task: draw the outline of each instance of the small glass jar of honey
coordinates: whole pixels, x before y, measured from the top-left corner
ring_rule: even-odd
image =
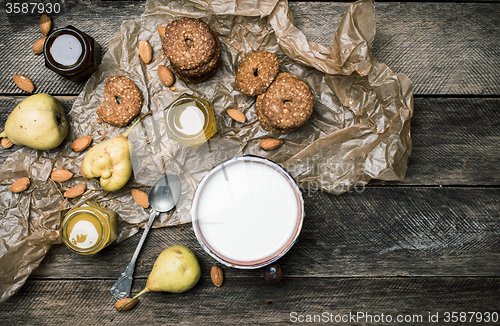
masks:
[[[61,236],[64,243],[68,248],[77,253],[84,255],[93,255],[113,242],[117,239],[116,218],[116,213],[109,209],[103,207],[97,203],[91,201],[87,201],[81,205],[73,208],[66,214],[63,220],[61,230]]]
[[[82,82],[89,78],[91,74],[95,72],[98,68],[99,52],[99,48],[94,39],[71,25],[66,27],[59,29],[50,34],[47,38],[44,45],[44,54],[46,67],[74,82]]]
[[[197,148],[205,142],[217,132],[212,103],[204,99],[188,94],[183,94],[171,103],[164,112],[168,137],[182,144]]]

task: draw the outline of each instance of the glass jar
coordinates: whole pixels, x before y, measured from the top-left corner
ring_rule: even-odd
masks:
[[[66,27],[59,29],[50,34],[47,38],[44,45],[44,54],[46,67],[74,82],[82,82],[89,78],[98,68],[98,47],[94,39],[71,25]]]
[[[79,206],[75,207],[68,212],[63,219],[61,231],[61,236],[64,243],[68,248],[77,253],[84,255],[93,255],[110,244],[117,239],[116,218],[116,213],[92,201],[87,201]]]
[[[197,148],[205,142],[217,132],[212,103],[208,101],[190,94],[183,94],[171,103],[164,111],[167,133],[170,138],[182,144]]]

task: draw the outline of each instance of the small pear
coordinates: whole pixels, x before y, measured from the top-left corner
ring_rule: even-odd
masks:
[[[146,286],[141,292],[124,304],[118,310],[120,311],[131,301],[137,298],[143,294],[151,291],[156,292],[162,292],[181,293],[187,291],[195,286],[198,282],[201,276],[201,271],[199,263],[193,252],[187,247],[180,245],[176,245],[166,249],[159,255],[147,280]]]
[[[92,147],[85,156],[82,162],[81,169],[82,174],[86,179],[95,178],[99,178],[100,184],[103,189],[107,191],[115,191],[120,189],[127,183],[131,176],[132,172],[132,166],[130,157],[131,145],[128,140],[128,136],[132,129],[146,116],[150,114],[150,111],[139,119],[124,133],[113,137]]]
[[[68,123],[63,106],[59,101],[49,94],[40,93],[35,95],[30,96],[17,105],[10,115],[5,124],[5,130],[0,134],[0,138],[8,138],[14,145],[22,145],[39,150],[46,150],[58,147],[66,137],[68,132]]]

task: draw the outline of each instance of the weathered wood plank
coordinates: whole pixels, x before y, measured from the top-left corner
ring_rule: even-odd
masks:
[[[375,2],[376,33],[372,48],[374,56],[380,61],[385,63],[394,71],[406,74],[413,83],[415,94],[500,94],[500,62],[499,58],[500,44],[498,29],[500,22],[500,7],[493,3],[469,3],[385,2]],[[333,43],[335,32],[348,4],[312,3],[290,3],[297,26],[305,33],[309,40],[328,45]]]
[[[304,192],[306,218],[298,241],[281,260],[284,272],[288,277],[375,276],[454,276],[499,276],[500,242],[498,235],[500,228],[500,188],[410,188],[372,187],[360,192],[354,192],[336,196],[320,192],[308,194]],[[33,272],[32,277],[45,279],[71,278],[101,278],[116,279],[129,262],[140,236],[136,235],[121,243],[113,245],[92,257],[79,256],[62,245],[53,246],[39,268]],[[209,270],[217,262],[202,250],[189,223],[184,226],[156,229],[151,231],[140,254],[135,273],[136,277],[147,277],[159,253],[168,246],[179,244],[186,245],[192,249],[200,260],[203,270]],[[255,270],[240,270],[225,268],[228,277],[251,277],[261,274]]]
[[[377,32],[373,46],[375,58],[385,63],[395,71],[404,73],[413,81],[415,94],[483,94],[500,95],[500,62],[499,57],[500,43],[498,29],[500,22],[500,7],[494,3],[404,3],[382,3],[376,2]],[[0,33],[2,40],[0,51],[0,94],[23,94],[13,83],[11,76],[16,73],[27,73],[38,87],[36,91],[57,94],[78,94],[84,85],[69,82],[44,67],[43,58],[32,54],[31,46],[41,34],[38,27],[38,15],[9,15],[0,11]],[[124,19],[133,19],[143,12],[143,2],[124,2],[100,1],[102,2],[69,3],[63,12],[53,17],[54,27],[62,27],[72,24],[93,36],[105,50]],[[290,4],[297,25],[310,40],[329,45],[333,42],[335,31],[349,3],[295,2]]]
[[[143,296],[137,306],[131,311],[118,314],[112,306],[114,302],[108,291],[113,282],[100,280],[58,281],[29,281],[19,292],[0,307],[2,322],[7,325],[27,324],[46,325],[68,324],[75,325],[101,325],[109,323],[131,325],[207,325],[211,324],[226,325],[288,324],[310,315],[326,315],[329,323],[340,323],[334,318],[350,318],[344,324],[376,324],[387,325],[389,317],[394,324],[416,325],[429,324],[429,315],[438,315],[438,325],[445,324],[446,312],[482,312],[484,321],[485,312],[498,312],[498,301],[500,297],[500,280],[496,278],[360,278],[349,278],[286,278],[278,285],[268,285],[260,278],[236,279],[227,279],[221,288],[215,288],[210,280],[204,279],[190,291],[181,294],[159,293],[149,293]],[[133,289],[133,293],[140,291],[146,280],[142,280]],[[398,316],[404,320],[401,324],[397,322]],[[349,314],[360,318],[353,321]],[[316,325],[326,321],[316,319]],[[463,324],[478,324],[474,318],[471,323]],[[382,313],[385,317],[384,322],[380,320]]]
[[[415,113],[411,121],[413,146],[406,178],[401,182],[385,182],[372,180],[369,185],[467,185],[494,186],[500,184],[500,117],[500,99],[456,98],[441,99],[437,98],[415,98]],[[0,131],[6,120],[13,108],[24,98],[0,97]],[[0,148],[0,165],[4,162],[8,155],[19,149],[18,145],[6,150]],[[59,97],[68,112],[71,108],[74,97]]]

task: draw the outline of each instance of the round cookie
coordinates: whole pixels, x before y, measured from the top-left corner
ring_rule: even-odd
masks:
[[[182,70],[171,61],[171,67],[174,72],[181,80],[192,83],[195,83],[203,81],[211,77],[217,70],[220,64],[221,60],[221,50],[220,43],[217,37],[214,35],[216,41],[216,45],[215,54],[212,59],[207,63],[203,65],[193,69]]]
[[[140,113],[143,99],[140,91],[134,82],[128,78],[123,76],[112,76],[106,80],[104,88],[104,99],[101,105],[96,111],[100,119],[112,125],[120,127],[126,126],[130,121]]]
[[[270,122],[273,127],[282,130],[295,129],[304,124],[311,115],[313,111],[314,97],[310,89],[305,82],[294,75],[282,72],[270,86],[262,99],[261,108],[262,115]]]
[[[265,93],[264,93],[257,96],[255,112],[260,124],[266,130],[274,132],[280,134],[286,134],[291,132],[295,130],[296,129],[280,129],[273,126],[271,121],[265,116],[263,115],[262,110],[262,101],[265,95]]]
[[[166,27],[162,47],[164,52],[173,64],[181,70],[188,69],[194,69],[207,63],[215,56],[216,43],[214,36],[210,28],[206,23],[199,19],[185,17],[171,22]]]
[[[279,62],[277,57],[275,54],[265,51],[255,51],[242,61],[237,72],[235,83],[242,93],[249,96],[255,96],[263,93],[271,84],[275,79],[278,74],[279,66]]]

